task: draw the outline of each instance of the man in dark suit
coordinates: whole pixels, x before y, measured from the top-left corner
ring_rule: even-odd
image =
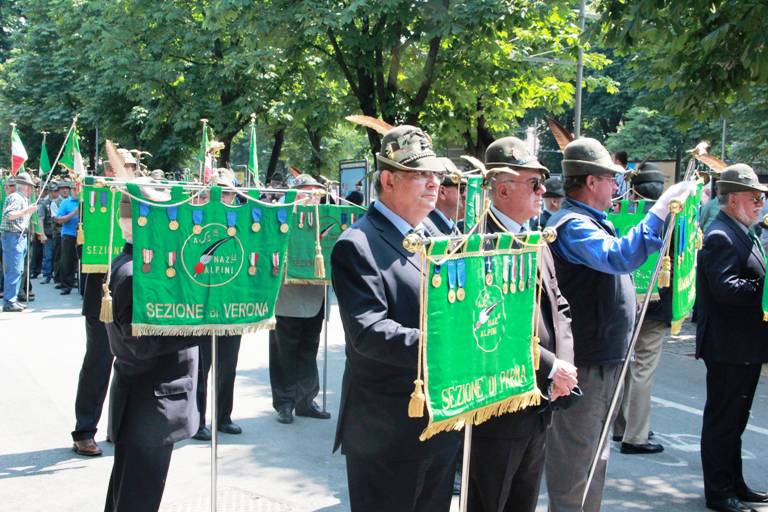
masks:
[[[199,416],[195,399],[198,362],[198,338],[186,336],[131,336],[133,255],[130,213],[130,202],[120,202],[120,224],[126,242],[123,252],[113,261],[110,289],[113,300],[113,322],[106,324],[110,347],[116,359],[110,393],[109,418],[109,435],[115,445],[115,455],[106,499],[105,512],[158,511],[161,501],[174,443],[190,437],[198,428]],[[142,192],[151,200],[167,200],[167,193]]]
[[[699,319],[697,324],[696,355],[704,360],[707,370],[707,400],[704,410],[701,443],[702,466],[707,507],[713,510],[732,512],[754,510],[742,502],[768,503],[768,494],[754,491],[745,483],[742,472],[742,435],[746,427],[762,364],[768,361],[768,323],[762,321],[761,299],[765,272],[765,252],[753,229],[762,208],[767,187],[759,183],[754,171],[745,164],[734,164],[723,171],[718,182],[718,199],[721,209],[707,231],[698,259],[697,292]]]
[[[473,428],[469,484],[468,510],[472,512],[493,511],[535,511],[544,467],[546,431],[552,414],[548,405],[542,405],[493,418]],[[519,233],[525,231],[524,224],[541,209],[542,195],[547,191],[542,181],[548,172],[535,158],[529,155],[524,142],[514,137],[505,137],[489,145],[486,152],[486,166],[491,174],[491,188],[492,208],[486,226],[489,233],[504,232]],[[573,342],[570,324],[569,305],[560,292],[556,280],[553,259],[546,246],[541,252],[542,261],[539,267],[543,288],[538,327],[540,342],[540,358],[536,381],[542,394],[552,402],[569,395],[577,383],[577,373],[573,363]]]
[[[542,229],[546,226],[549,219],[553,214],[560,210],[565,194],[563,184],[562,176],[550,176],[544,183],[546,190],[543,196],[543,208],[539,216],[533,218],[529,223],[532,229]]]
[[[421,130],[412,126],[399,126],[384,134],[381,153],[377,155],[378,173],[374,181],[379,198],[362,218],[340,237],[334,248],[331,260],[333,281],[346,338],[346,365],[342,384],[341,401],[334,451],[341,445],[346,461],[351,510],[355,512],[406,512],[445,511],[449,510],[459,437],[455,432],[440,434],[424,442],[418,440],[427,424],[427,418],[410,418],[407,412],[417,370],[419,327],[420,258],[403,248],[402,241],[409,231],[422,229],[422,222],[435,205],[444,167],[434,155],[430,138]]]
[[[466,194],[466,186],[464,181],[454,182],[454,177],[460,176],[460,172],[453,162],[448,157],[439,157],[439,159],[444,165],[445,170],[448,174],[444,179],[438,190],[438,196],[434,210],[429,213],[428,218],[439,232],[445,235],[459,234],[457,223],[464,217]]]

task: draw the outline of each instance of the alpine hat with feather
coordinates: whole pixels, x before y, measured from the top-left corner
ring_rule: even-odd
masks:
[[[721,193],[727,193],[748,191],[764,193],[768,191],[768,187],[760,183],[756,174],[750,166],[745,164],[734,164],[725,168],[720,175],[717,183],[718,189]]]
[[[490,144],[487,148],[485,154],[485,166],[488,172],[499,171],[504,171],[510,169],[536,171],[542,173],[546,179],[549,175],[549,170],[538,161],[536,157],[529,152],[525,142],[516,137],[508,136],[499,139]]]
[[[411,171],[424,171],[441,173],[445,172],[445,167],[434,152],[431,138],[422,129],[408,125],[402,125],[393,128],[385,133],[382,139],[381,150],[376,155],[378,170]]]

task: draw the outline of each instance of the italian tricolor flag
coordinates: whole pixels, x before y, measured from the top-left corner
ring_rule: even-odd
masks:
[[[59,163],[70,171],[81,177],[86,174],[82,156],[80,150],[76,126],[70,130],[67,138],[63,152],[59,161]]]
[[[11,174],[16,175],[19,171],[24,169],[24,164],[28,158],[27,152],[20,138],[15,126],[12,129],[12,157]]]

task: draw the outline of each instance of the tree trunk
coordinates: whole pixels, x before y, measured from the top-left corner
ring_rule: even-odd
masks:
[[[231,133],[233,134],[223,135],[221,141],[224,145],[224,147],[219,154],[217,161],[218,167],[229,167],[229,164],[231,152],[231,144],[234,137],[236,133]]]
[[[283,126],[274,132],[274,143],[265,177],[265,183],[268,184],[271,180],[276,169],[284,141],[285,135],[285,128]]]
[[[322,135],[319,131],[309,126],[305,126],[312,151],[311,163],[312,169],[312,174],[315,175],[319,174],[323,163],[321,152]]]
[[[87,131],[87,137],[89,149],[88,150],[88,157],[89,163],[88,168],[95,174],[96,167],[97,161],[97,155],[98,151],[96,139],[96,129],[92,129]]]

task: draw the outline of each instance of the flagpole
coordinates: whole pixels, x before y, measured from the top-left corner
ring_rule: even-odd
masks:
[[[204,149],[203,158],[199,164],[199,174],[198,178],[200,183],[204,183],[203,176],[205,164],[205,159],[207,152],[207,146]],[[203,126],[203,137],[206,137],[207,142],[207,133],[206,134],[208,119],[202,117],[200,120]]]
[[[215,333],[211,337],[211,390],[210,394],[211,398],[210,402],[211,406],[211,416],[212,420],[211,425],[211,512],[216,512],[217,508],[217,412],[217,337]]]
[[[323,368],[323,384],[322,407],[322,411],[326,413],[327,393],[327,379],[328,357],[328,339],[329,317],[330,310],[329,305],[329,288],[327,284],[324,284],[324,324],[323,328],[324,332],[324,345]],[[318,218],[316,222],[320,222]]]
[[[76,114],[73,118],[72,123],[54,161],[51,165],[51,169],[48,173],[45,181],[41,189],[45,189],[51,178],[57,165],[70,134],[74,130],[79,114]],[[38,197],[34,204],[36,205],[40,198]]]

